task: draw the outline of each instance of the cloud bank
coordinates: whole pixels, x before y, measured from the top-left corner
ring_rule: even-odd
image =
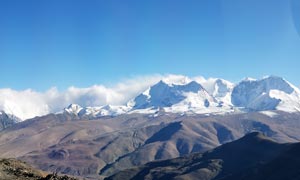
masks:
[[[0,89],[0,109],[7,113],[12,114],[24,120],[30,118],[60,111],[71,103],[75,103],[84,107],[93,106],[100,106],[109,104],[114,105],[124,105],[131,99],[148,88],[150,86],[154,84],[164,77],[173,77],[173,75],[153,75],[149,76],[142,76],[126,79],[111,86],[97,85],[85,88],[70,87],[64,91],[58,91],[58,89],[54,87],[44,92],[40,92],[30,89],[19,91],[11,89]]]

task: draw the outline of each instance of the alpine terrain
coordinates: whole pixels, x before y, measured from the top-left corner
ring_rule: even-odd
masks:
[[[70,175],[87,179],[121,179],[125,177],[129,179],[193,179],[198,176],[207,179],[252,179],[259,178],[263,179],[270,174],[270,169],[279,168],[273,177],[283,177],[285,171],[289,170],[291,177],[295,178],[298,171],[293,171],[292,167],[298,163],[297,159],[292,160],[292,155],[297,155],[296,151],[300,137],[300,93],[299,89],[281,77],[270,76],[257,80],[249,78],[235,84],[223,79],[212,78],[208,79],[182,77],[175,80],[166,78],[146,88],[125,104],[121,105],[106,105],[94,107],[83,107],[78,104],[71,104],[59,112],[55,112],[47,115],[30,119],[18,119],[13,115],[1,110],[0,117],[0,158],[16,158],[44,171]],[[278,163],[287,160],[292,164],[287,164],[288,170],[278,167]]]

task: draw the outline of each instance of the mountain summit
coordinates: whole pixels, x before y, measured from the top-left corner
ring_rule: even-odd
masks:
[[[192,81],[184,85],[167,84],[163,81],[160,81],[141,94],[136,97],[133,101],[133,109],[157,108],[169,108],[175,105],[181,104],[183,106],[195,107],[208,108],[212,105],[216,104],[216,100],[211,96],[208,93],[200,84],[195,81]]]
[[[253,111],[273,110],[294,111],[300,111],[300,94],[298,89],[282,78],[274,76],[270,76],[259,80],[251,80],[247,79],[241,82],[235,86],[233,90],[231,95],[232,99],[231,98],[233,106],[241,107]]]

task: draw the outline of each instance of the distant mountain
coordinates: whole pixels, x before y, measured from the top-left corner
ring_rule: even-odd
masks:
[[[279,180],[284,179],[286,180],[299,179],[300,175],[300,150],[300,143],[290,144],[280,144],[273,141],[262,134],[262,133],[255,132],[247,135],[240,139],[223,145],[205,153],[197,153],[174,159],[161,161],[154,161],[138,167],[122,171],[105,179],[106,180],[124,180],[129,179],[133,180],[138,179],[160,180],[167,179],[188,179],[215,180],[238,180],[242,179],[247,180],[253,179],[260,180],[266,179]]]
[[[171,106],[180,102],[187,98],[186,97],[185,93],[192,93],[197,94],[195,93],[201,92],[203,96],[203,98],[209,99],[213,102],[213,99],[205,90],[201,85],[194,81],[191,82],[187,84],[183,85],[168,84],[163,81],[161,81],[156,84],[152,86],[147,90],[143,93],[137,96],[134,100],[133,110],[134,109],[140,109],[164,107],[171,107]],[[207,108],[210,105],[206,105]]]
[[[237,113],[253,111],[258,111],[279,110],[287,112],[300,112],[300,90],[296,87],[281,77],[271,76],[258,80],[247,78],[237,84],[232,83],[223,79],[213,78],[206,79],[200,78],[193,80],[183,76],[178,79],[166,78],[158,82],[139,94],[125,105],[108,105],[92,107],[82,107],[77,104],[71,104],[58,113],[70,115],[74,118],[81,119],[93,119],[105,116],[117,116],[123,114],[130,114],[135,113],[156,115],[158,112],[190,114],[220,114]],[[10,117],[14,119],[18,122],[21,120],[11,114]]]
[[[7,114],[3,111],[0,111],[0,131],[13,125],[19,121],[21,121],[18,118],[11,115]]]
[[[118,115],[127,113],[129,109],[127,106],[116,106],[108,105],[97,107],[81,107],[80,105],[76,104],[71,104],[61,112],[57,114],[63,113],[61,114],[66,114],[74,116],[74,118],[85,119],[93,119],[98,117],[107,116],[116,116]]]
[[[232,99],[232,104],[235,106],[247,109],[252,111],[275,110],[275,109],[289,112],[300,111],[300,93],[299,89],[292,85],[288,82],[282,78],[274,76],[270,76],[260,80],[245,80],[236,85],[233,90],[231,95]]]
[[[234,84],[230,82],[223,79],[215,78],[210,78],[206,80],[200,80],[199,82],[206,90],[209,94],[215,98],[220,102],[231,105],[231,93],[234,87]]]
[[[166,112],[179,113],[185,112],[202,113],[209,113],[225,111],[229,111],[228,108],[223,107],[223,102],[219,102],[216,98],[209,94],[204,87],[195,81],[192,81],[188,83],[179,85],[173,84],[169,84],[163,81],[160,81],[141,94],[136,97],[133,101],[129,103],[132,107],[132,110],[136,112],[148,112],[144,110],[149,108],[150,112],[154,109],[163,108]]]
[[[235,85],[232,83],[223,79],[211,78],[207,80],[203,79],[196,81],[192,81],[185,77],[181,82],[169,80],[171,79],[162,80],[152,86],[128,102],[126,106],[115,106],[109,105],[97,107],[80,107],[79,105],[73,104],[63,110],[65,112],[74,115],[79,118],[87,118],[91,119],[103,116],[116,116],[122,114],[140,113],[145,114],[154,114],[160,111],[172,113],[205,114],[224,114],[238,112],[278,110],[289,112],[300,112],[300,90],[282,78],[274,76],[270,76],[259,80],[248,78]]]

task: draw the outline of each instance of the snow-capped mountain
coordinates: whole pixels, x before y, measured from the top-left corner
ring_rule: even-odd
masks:
[[[70,104],[68,107],[64,108],[64,112],[71,114],[79,115],[77,114],[79,114],[82,109],[83,111],[83,109],[80,105],[76,104]]]
[[[220,102],[206,91],[206,90],[202,85],[195,81],[186,82],[185,84],[180,84],[180,85],[164,82],[163,80],[152,86],[144,92],[137,96],[133,101],[129,103],[132,107],[132,110],[136,110],[153,109],[163,108],[167,112],[185,112],[204,113],[219,112],[229,109],[222,107],[224,102]]]
[[[272,110],[295,111],[300,111],[300,96],[299,89],[294,86],[282,78],[274,76],[270,76],[260,80],[246,79],[241,82],[235,86],[232,92],[231,96],[232,104],[235,106],[244,108],[248,110],[255,111]]]
[[[204,79],[199,81],[199,82],[206,90],[209,94],[215,98],[220,102],[222,102],[226,104],[231,104],[231,93],[234,87],[234,84],[226,80],[218,78],[210,78],[206,80]]]
[[[79,117],[83,117],[92,118],[104,116],[114,116],[126,113],[130,109],[126,106],[116,106],[108,105],[96,107],[81,107],[80,105],[76,104],[71,104],[66,108],[65,108],[63,112],[60,113],[65,113]]]
[[[209,95],[206,91],[201,85],[194,81],[191,82],[187,84],[183,85],[168,84],[163,81],[160,81],[141,94],[137,96],[134,100],[134,101],[133,109],[143,109],[153,107],[153,108],[164,107],[170,107],[184,100],[188,97],[188,94],[197,94],[199,95],[195,97],[202,97],[203,100],[204,98],[203,106],[208,107],[209,107],[210,103],[212,103],[215,101],[213,97]]]
[[[10,115],[4,112],[5,111],[0,111],[0,130],[2,130],[20,121],[21,120],[16,117],[12,115]]]
[[[79,116],[83,116],[86,115],[90,117],[94,117],[109,116],[114,116],[126,113],[130,109],[126,106],[120,106],[104,105],[106,106],[96,107],[89,107],[85,108],[81,111],[79,112]]]
[[[171,76],[161,80],[146,89],[124,105],[108,105],[92,107],[82,107],[77,104],[72,104],[65,108],[61,113],[66,113],[75,117],[73,118],[95,118],[103,116],[116,116],[121,114],[132,113],[154,114],[158,112],[185,113],[207,114],[214,113],[227,113],[238,112],[279,110],[289,112],[300,112],[300,93],[299,89],[281,77],[271,76],[258,80],[247,78],[236,84],[230,82],[223,79],[212,78],[206,79],[200,77],[194,78],[190,78],[183,76]],[[16,121],[20,121],[16,117]]]
[[[76,104],[72,104],[63,111],[81,117],[89,117],[114,116],[127,113],[156,113],[160,111],[176,113],[194,113],[198,114],[219,113],[227,113],[245,111],[256,111],[279,110],[290,112],[300,111],[300,90],[282,78],[274,76],[269,76],[260,80],[256,80],[248,77],[236,85],[226,80],[213,78],[194,81],[186,77],[182,77],[175,79],[164,79],[155,84],[128,102],[126,106],[113,106],[109,105],[97,107],[87,107],[83,108]]]

